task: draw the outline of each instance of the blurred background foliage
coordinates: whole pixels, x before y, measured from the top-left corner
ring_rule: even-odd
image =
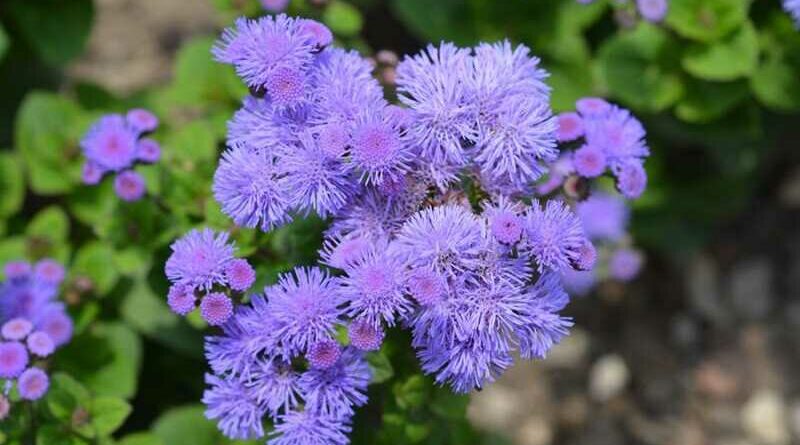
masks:
[[[228,443],[203,416],[199,401],[203,385],[202,319],[192,315],[186,321],[171,314],[164,303],[167,287],[162,268],[172,239],[196,226],[231,230],[242,252],[257,266],[260,287],[294,265],[314,262],[325,222],[311,217],[269,234],[234,228],[210,196],[211,177],[224,142],[225,124],[247,92],[230,68],[213,62],[209,52],[218,31],[239,16],[264,14],[256,0],[212,0],[217,28],[178,42],[170,79],[122,96],[70,73],[69,66],[84,52],[97,12],[92,0],[5,0],[0,3],[0,167],[0,264],[11,259],[53,257],[69,265],[69,277],[63,295],[76,322],[76,337],[53,361],[54,376],[48,397],[29,411],[18,410],[1,426],[0,443],[30,443],[31,417],[36,417],[38,444],[213,445]],[[550,73],[554,109],[569,110],[577,98],[588,95],[606,96],[630,108],[646,123],[653,155],[647,166],[651,177],[650,189],[636,205],[633,231],[637,240],[658,255],[677,260],[704,244],[717,227],[743,210],[765,177],[781,167],[798,123],[800,104],[800,35],[776,1],[724,0],[672,0],[665,24],[655,25],[636,21],[631,8],[610,0],[582,6],[573,0],[355,0],[293,1],[288,12],[316,18],[333,29],[338,44],[370,53],[386,48],[402,54],[418,51],[424,42],[450,40],[462,45],[505,38],[529,45]],[[378,385],[370,386],[370,406],[359,413],[353,437],[356,444],[478,443],[480,437],[464,419],[468,400],[435,387],[421,375],[399,332],[392,332],[383,353],[371,357]],[[109,180],[98,187],[81,186],[79,140],[91,122],[103,113],[126,110],[136,105],[153,110],[163,122],[155,137],[162,145],[164,157],[158,164],[136,167],[146,178],[149,198],[132,204],[116,199]],[[503,443],[501,438],[481,437],[481,443]]]

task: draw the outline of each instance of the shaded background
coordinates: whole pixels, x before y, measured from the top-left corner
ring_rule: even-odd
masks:
[[[646,163],[652,184],[635,206],[632,233],[647,253],[646,271],[633,284],[602,283],[592,295],[574,300],[567,312],[577,320],[575,330],[544,362],[519,362],[497,383],[472,396],[467,412],[472,426],[462,439],[439,423],[431,426],[409,414],[395,435],[384,414],[413,403],[416,382],[409,378],[370,396],[384,401],[383,407],[368,405],[362,421],[381,423],[394,443],[635,444],[779,445],[800,442],[800,377],[797,330],[800,326],[800,102],[800,36],[775,1],[672,1],[692,14],[666,20],[668,25],[630,27],[627,12],[603,3],[584,7],[570,0],[447,0],[294,1],[290,10],[320,18],[334,30],[340,43],[370,53],[386,48],[400,54],[416,52],[428,41],[452,40],[463,45],[506,37],[529,45],[552,73],[554,108],[564,111],[581,95],[602,94],[630,108],[644,121],[653,155]],[[178,424],[193,422],[204,373],[198,319],[184,323],[162,312],[166,285],[160,274],[169,240],[197,220],[220,224],[220,215],[204,204],[225,123],[242,93],[229,73],[212,64],[208,52],[213,37],[239,13],[261,14],[258,4],[243,0],[119,0],[26,2],[47,6],[41,11],[18,0],[0,3],[4,53],[0,69],[0,145],[16,150],[1,153],[0,258],[54,254],[75,268],[67,295],[77,319],[114,321],[80,334],[56,364],[102,389],[93,368],[126,367],[125,376],[108,383],[135,408],[116,436],[152,428],[166,445],[185,443]],[[155,109],[168,125],[162,135],[170,177],[159,197],[177,216],[160,220],[158,206],[113,207],[100,191],[87,191],[74,184],[79,163],[75,142],[90,121],[102,112],[143,104]],[[312,261],[322,224],[313,220],[257,242],[268,244],[274,254],[259,271],[265,281],[293,263]],[[193,443],[221,443],[200,426]],[[737,4],[749,6],[749,20],[730,18]],[[93,290],[84,292],[79,285],[84,276],[93,280]],[[147,241],[146,251],[129,248],[138,241]],[[240,232],[239,241],[259,236]],[[13,180],[25,170],[23,186]],[[120,330],[109,338],[103,329]],[[201,176],[206,183],[186,184]]]

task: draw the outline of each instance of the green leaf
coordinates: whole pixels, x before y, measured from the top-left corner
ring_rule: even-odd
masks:
[[[83,379],[89,388],[98,394],[125,398],[129,398],[135,395],[142,352],[141,340],[131,329],[121,323],[108,323],[95,326],[95,334],[105,341],[109,349],[110,355],[109,360],[103,365],[94,370]]]
[[[159,437],[152,433],[148,432],[141,432],[139,433],[129,434],[118,441],[117,445],[166,445]]]
[[[722,83],[695,81],[687,83],[687,93],[676,107],[676,115],[684,121],[696,123],[705,123],[718,118],[739,104],[748,97],[749,90],[745,81]]]
[[[87,407],[90,400],[90,395],[87,389],[81,384],[70,376],[64,373],[57,373],[52,376],[50,386],[46,398],[46,402],[49,409],[53,416],[60,420],[71,422],[73,414],[78,407]]]
[[[795,69],[781,58],[772,57],[766,60],[759,66],[750,80],[750,85],[757,99],[765,105],[780,110],[795,110],[800,108],[800,77]]]
[[[172,409],[164,413],[154,424],[151,430],[164,444],[175,445],[216,445],[233,443],[243,445],[264,443],[257,441],[231,441],[224,438],[214,423],[204,416],[205,407],[201,405],[188,405]]]
[[[467,2],[460,0],[439,0],[435,1],[423,0],[393,0],[391,6],[398,17],[416,34],[428,40],[446,40],[461,44],[472,43],[475,38],[472,19]]]
[[[190,41],[181,47],[177,55],[174,71],[174,80],[167,93],[160,95],[172,104],[195,107],[202,106],[210,106],[228,103],[232,106],[247,94],[247,89],[235,74],[232,67],[215,62],[211,56],[211,49],[215,41],[214,37],[202,37]]]
[[[757,33],[752,23],[748,21],[740,29],[723,40],[707,44],[694,44],[687,51],[682,60],[682,65],[686,71],[695,76],[702,79],[720,81],[726,81],[748,76],[755,70],[758,63],[758,56],[759,50]]]
[[[323,21],[328,25],[335,35],[350,37],[357,35],[361,30],[363,23],[362,17],[358,9],[348,3],[338,0],[332,0],[325,9],[323,16]]]
[[[386,355],[382,352],[377,352],[375,353],[371,353],[367,355],[367,360],[371,368],[372,374],[371,384],[376,384],[384,382],[390,379],[394,375],[394,371],[390,361]]]
[[[91,280],[93,288],[98,295],[105,295],[111,290],[118,280],[119,275],[114,263],[115,256],[112,248],[105,243],[98,241],[92,241],[79,249],[76,255],[72,268],[72,273],[77,276],[85,276]]]
[[[38,212],[34,217],[26,229],[26,236],[33,237],[44,238],[56,243],[65,242],[69,235],[70,226],[68,217],[64,211],[60,208],[55,206],[50,206]]]
[[[675,70],[676,43],[668,33],[652,24],[642,23],[634,31],[621,33],[605,42],[599,51],[600,71],[612,95],[636,108],[653,112],[661,111],[675,103],[683,94],[683,85],[679,74]]]
[[[548,82],[552,88],[551,104],[555,112],[574,110],[576,101],[581,98],[591,95],[593,88],[593,80],[591,70],[586,69],[586,64],[578,64],[570,65],[557,63],[548,67],[550,71],[551,75]]]
[[[421,374],[414,374],[405,381],[396,383],[393,388],[395,400],[399,408],[406,410],[417,408],[421,406],[427,399],[428,382]]]
[[[0,264],[4,264],[9,261],[16,260],[22,260],[26,258],[27,245],[26,238],[20,236],[3,239],[0,239]]]
[[[67,193],[79,182],[81,163],[78,141],[88,123],[77,105],[70,101],[53,94],[38,92],[33,92],[28,95],[19,108],[15,124],[15,144],[25,164],[31,187],[36,194],[47,195]]]
[[[18,211],[21,207],[23,202],[25,190],[25,185],[20,163],[15,153],[3,152],[0,155],[0,217],[7,217],[12,215]]]
[[[740,26],[746,19],[749,7],[750,0],[670,0],[669,11],[665,22],[682,36],[690,39],[707,42],[722,38]]]
[[[8,0],[7,10],[18,26],[23,36],[42,59],[51,64],[62,64],[81,54],[89,36],[94,13],[93,0],[38,0],[34,1],[24,0]]]
[[[132,410],[131,406],[126,401],[119,398],[111,397],[98,397],[92,401],[90,413],[91,417],[91,422],[95,429],[98,436],[105,436],[109,435],[115,431],[121,426]]]
[[[91,186],[81,187],[69,195],[69,208],[71,213],[80,221],[92,228],[95,235],[101,238],[105,238],[109,236],[109,232],[120,200],[114,194],[112,181],[107,180],[96,186]]]
[[[77,436],[60,426],[56,425],[43,425],[36,431],[36,445],[89,445],[89,442]]]
[[[2,61],[9,46],[9,38],[2,25],[0,25],[0,61]]]

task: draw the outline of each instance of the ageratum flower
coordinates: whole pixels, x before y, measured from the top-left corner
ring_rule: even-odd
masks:
[[[250,395],[242,383],[234,379],[221,378],[210,374],[206,374],[206,381],[207,387],[203,394],[202,401],[207,407],[205,413],[207,418],[216,420],[219,428],[228,438],[244,440],[260,438],[264,436],[262,421],[265,411]]]
[[[553,270],[568,269],[578,259],[580,247],[587,241],[580,222],[563,202],[552,200],[541,206],[538,201],[534,201],[526,214],[526,222],[524,247],[536,260],[539,272],[543,272],[548,269]]]
[[[8,342],[0,342],[0,378],[8,379],[17,377],[24,371],[29,361],[28,352],[23,344],[14,341]]]
[[[650,22],[661,22],[666,17],[668,10],[668,0],[636,0],[637,8],[642,18]]]
[[[267,445],[347,445],[350,441],[346,434],[350,432],[350,426],[342,420],[312,412],[307,411],[292,411],[280,417],[271,438],[267,441]]]
[[[299,380],[299,386],[306,403],[306,410],[312,413],[327,416],[336,419],[343,419],[353,414],[353,408],[363,405],[367,402],[366,389],[371,377],[371,371],[361,352],[351,348],[346,348],[334,365],[324,368],[312,368],[302,374]]]
[[[223,324],[233,315],[233,304],[230,298],[226,294],[215,292],[205,295],[202,299],[200,305],[200,311],[202,318],[212,326],[218,326]]]
[[[384,330],[380,327],[376,327],[374,324],[362,319],[355,319],[350,325],[348,331],[348,335],[351,345],[357,349],[363,351],[375,351],[381,348],[385,335]]]
[[[409,312],[411,308],[411,302],[405,297],[405,269],[401,260],[395,256],[387,252],[385,246],[378,245],[369,253],[360,259],[350,264],[341,280],[340,293],[348,303],[347,315],[352,318],[363,320],[378,328],[384,322],[389,326],[394,326],[396,318]]]
[[[49,379],[46,373],[42,370],[38,368],[29,368],[20,375],[17,381],[17,386],[21,400],[38,400],[46,393],[49,387]]]
[[[226,29],[212,51],[217,61],[233,65],[237,73],[248,86],[256,88],[266,87],[271,76],[281,69],[290,69],[300,73],[306,72],[311,64],[313,47],[308,35],[302,30],[297,19],[282,14],[274,16],[268,16],[253,20],[242,18],[237,20],[234,27]]]
[[[276,160],[264,150],[250,150],[242,146],[235,146],[225,152],[214,175],[213,190],[214,196],[224,212],[237,224],[244,227],[259,227],[266,232],[289,221],[291,217],[287,214],[288,196],[284,179],[279,167],[275,165]]]
[[[255,281],[256,277],[255,271],[249,263],[244,259],[235,259],[227,265],[225,272],[226,279],[231,289],[241,292],[247,291],[252,286]]]
[[[455,275],[474,265],[481,245],[482,237],[482,230],[480,222],[469,210],[454,204],[422,210],[410,217],[397,236],[395,243],[398,254],[405,258],[408,265],[414,268],[431,267],[437,272],[447,275]]]
[[[114,188],[115,192],[120,199],[131,202],[141,199],[145,193],[145,185],[144,178],[138,173],[132,170],[128,170],[118,174],[114,180]]]
[[[338,290],[339,282],[320,269],[299,267],[288,273],[280,276],[277,284],[264,289],[269,312],[276,322],[273,334],[274,338],[278,339],[282,356],[289,358],[308,350],[309,346],[333,337],[335,327],[342,322],[344,311],[342,307],[343,302]]]
[[[331,339],[326,339],[312,345],[307,352],[306,356],[312,369],[326,369],[336,364],[340,357],[342,352],[339,343]]]
[[[119,171],[130,167],[136,159],[138,132],[121,115],[113,114],[103,117],[92,126],[81,141],[82,150],[88,161],[103,171]]]
[[[227,264],[233,259],[234,246],[228,242],[229,235],[225,232],[215,232],[210,229],[206,228],[201,231],[194,229],[171,245],[172,253],[166,262],[165,271],[168,279],[175,284],[204,291],[210,290],[214,284],[226,284],[225,273]]]
[[[244,383],[249,394],[254,397],[259,406],[263,406],[271,417],[276,418],[280,412],[286,412],[297,407],[299,403],[298,373],[293,371],[290,364],[277,360],[258,360],[248,373]]]
[[[24,318],[14,318],[5,322],[0,329],[0,333],[4,339],[15,341],[23,340],[33,329],[33,324],[28,320]]]
[[[633,280],[639,273],[644,262],[644,257],[642,253],[637,250],[627,248],[623,248],[617,250],[613,253],[609,262],[609,273],[611,277],[617,280],[625,282]]]
[[[404,58],[397,68],[397,87],[400,101],[411,109],[409,117],[414,123],[408,127],[406,135],[410,145],[420,147],[422,154],[426,159],[439,162],[448,161],[463,164],[466,160],[466,155],[462,146],[462,141],[477,141],[476,125],[477,111],[474,104],[474,98],[466,81],[472,74],[473,67],[469,50],[458,48],[448,43],[443,43],[438,47],[430,45],[418,55]]]
[[[587,118],[584,123],[587,143],[604,151],[609,165],[616,167],[633,158],[642,158],[649,155],[649,150],[644,142],[645,131],[640,122],[627,110],[612,106],[608,112],[601,117]]]
[[[528,296],[530,300],[530,304],[526,325],[516,331],[518,337],[520,354],[522,358],[530,359],[535,358],[544,358],[550,349],[568,334],[568,330],[573,324],[572,319],[561,316],[557,313],[565,307],[569,300],[568,296],[560,285],[560,278],[555,274],[550,273],[545,275],[537,281],[536,285],[528,289]]]
[[[27,339],[26,344],[31,353],[39,357],[47,357],[55,351],[55,345],[53,341],[46,332],[36,331],[31,334]]]
[[[620,197],[600,192],[595,192],[587,199],[577,204],[576,213],[587,236],[594,240],[601,240],[618,241],[624,236],[630,216],[630,212],[624,201]]]
[[[583,123],[581,116],[574,112],[565,112],[567,113],[562,113],[556,116],[558,126],[557,129],[557,140],[560,142],[569,142],[582,137],[584,132]]]
[[[632,199],[638,198],[645,190],[647,183],[647,175],[642,162],[639,160],[629,160],[616,168],[615,173],[617,180],[617,188],[620,193],[627,198]]]
[[[307,110],[301,106],[295,110],[281,111],[277,109],[269,99],[261,99],[249,96],[244,99],[242,106],[228,123],[227,132],[227,142],[230,147],[242,146],[250,150],[260,150],[269,155],[274,155],[276,149],[279,145],[291,142],[296,139],[294,135],[299,133],[306,128]]]

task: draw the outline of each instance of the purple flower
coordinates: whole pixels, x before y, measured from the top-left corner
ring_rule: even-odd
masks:
[[[237,146],[225,152],[214,175],[213,191],[215,199],[219,202],[223,212],[234,220],[236,224],[246,227],[259,227],[264,231],[268,231],[289,221],[287,213],[287,196],[280,173],[274,164],[274,160],[263,151],[257,150],[253,151],[241,146]]]
[[[630,212],[624,201],[617,196],[594,191],[590,197],[576,206],[576,212],[586,234],[591,239],[601,240],[618,241],[624,236],[630,216]]]
[[[434,306],[443,301],[447,294],[448,286],[445,277],[438,273],[425,267],[421,267],[410,273],[407,286],[409,294],[422,306]]]
[[[800,0],[783,0],[783,6],[786,11],[791,15],[795,22],[797,27],[800,28]]]
[[[321,258],[321,263],[339,269],[346,269],[352,264],[364,257],[370,250],[372,244],[369,240],[362,237],[347,237],[328,239],[324,242],[323,248],[320,254]]]
[[[612,106],[605,116],[585,119],[586,140],[589,145],[597,147],[605,152],[609,165],[616,167],[633,158],[641,158],[649,155],[649,151],[644,141],[645,132],[640,122],[627,110]]]
[[[17,382],[17,386],[19,391],[20,397],[25,400],[38,400],[46,393],[49,387],[49,378],[45,372],[38,368],[29,368],[21,374]]]
[[[533,255],[537,262],[539,273],[547,269],[558,270],[569,268],[578,258],[580,249],[586,239],[579,220],[562,201],[549,201],[541,206],[538,201],[534,201],[528,211],[526,217],[525,248]]]
[[[394,326],[396,317],[401,316],[410,311],[411,302],[404,296],[405,284],[405,271],[402,262],[397,258],[387,253],[384,246],[376,245],[374,250],[359,260],[351,264],[346,270],[347,275],[341,279],[340,293],[348,303],[348,317],[363,319],[377,327],[383,322],[390,326]]]
[[[520,209],[518,205],[514,204],[509,200],[502,196],[498,200],[497,205],[493,204],[486,207],[483,214],[487,221],[491,235],[499,242],[510,245],[514,244],[520,240],[523,231],[524,221],[520,214]]]
[[[210,290],[213,284],[225,284],[225,270],[228,262],[232,260],[234,248],[228,241],[228,232],[218,233],[206,228],[201,231],[193,230],[172,244],[172,253],[166,263],[165,270],[167,278],[175,284],[186,286],[190,289]]]
[[[407,263],[413,267],[432,267],[436,272],[451,276],[463,271],[474,263],[479,251],[482,239],[482,230],[480,222],[470,211],[456,205],[446,205],[420,211],[409,218],[395,241],[397,251],[407,259]]]
[[[312,369],[326,369],[336,364],[340,357],[342,352],[341,348],[336,341],[329,339],[325,339],[312,345],[307,352],[306,356]]]
[[[622,248],[613,253],[609,261],[609,273],[611,277],[617,280],[625,282],[633,280],[639,273],[644,263],[644,256],[640,251],[626,248]]]
[[[614,173],[617,179],[616,185],[619,192],[628,199],[636,199],[643,193],[647,185],[647,175],[645,170],[641,161],[635,160],[631,160],[616,168]]]
[[[588,271],[593,269],[597,260],[597,251],[593,244],[587,239],[583,243],[578,250],[578,255],[572,266],[577,270]]]
[[[19,278],[26,278],[32,273],[33,269],[30,263],[23,261],[10,261],[5,264],[3,268],[3,272],[7,280],[13,280]]]
[[[45,283],[57,286],[64,280],[65,274],[64,266],[52,259],[47,258],[39,261],[34,267],[35,278]]]
[[[354,130],[352,135],[350,152],[351,160],[350,166],[360,173],[361,178],[366,184],[375,185],[382,183],[386,179],[392,179],[403,175],[408,168],[411,158],[411,152],[408,146],[401,139],[399,130],[386,120],[370,118],[360,123]]]
[[[266,411],[254,401],[240,381],[222,378],[206,373],[206,381],[207,387],[203,394],[202,401],[207,407],[205,414],[208,419],[216,420],[218,427],[228,438],[241,440],[261,438],[264,434],[262,423],[262,418]]]
[[[132,128],[140,133],[144,133],[153,131],[159,126],[159,120],[154,114],[147,110],[139,108],[135,109],[129,110],[126,116],[126,121]]]
[[[637,7],[639,12],[644,19],[650,22],[661,22],[666,17],[668,10],[668,0],[636,0]]]
[[[8,379],[17,377],[27,366],[29,359],[27,351],[24,345],[18,342],[0,342],[0,378]]]
[[[350,428],[343,420],[306,411],[299,412],[292,411],[280,417],[271,438],[266,444],[271,445],[347,445],[350,441],[346,434],[350,432]]]
[[[143,138],[138,141],[137,150],[137,158],[143,162],[150,163],[155,163],[161,158],[161,149],[158,142],[149,138]]]
[[[209,293],[202,298],[200,305],[200,311],[202,318],[212,326],[219,326],[225,323],[233,314],[233,303],[227,295],[216,292],[214,293]]]
[[[252,286],[256,279],[256,275],[255,271],[249,263],[244,259],[234,259],[228,263],[225,272],[226,281],[231,288],[236,291],[243,292],[248,290]]]
[[[173,312],[179,315],[186,315],[196,308],[196,297],[191,288],[181,285],[173,285],[169,288],[167,300],[168,305]]]
[[[273,105],[279,109],[296,107],[304,101],[307,88],[306,74],[303,70],[293,67],[280,67],[273,70],[266,78],[264,82],[264,87],[266,88]]]
[[[268,154],[272,153],[278,145],[288,143],[295,140],[294,135],[302,131],[305,127],[306,114],[304,108],[300,107],[296,110],[278,110],[269,99],[260,99],[252,97],[245,97],[242,108],[237,111],[228,123],[227,143],[231,147],[241,146],[251,151],[263,150]]]
[[[280,12],[284,10],[289,6],[290,0],[261,0],[261,3],[264,9],[270,12]]]
[[[573,159],[573,164],[578,175],[588,178],[594,178],[603,174],[607,167],[606,156],[605,152],[597,146],[587,144],[575,151]]]
[[[329,45],[333,42],[333,35],[329,28],[323,24],[315,20],[309,19],[300,19],[299,26],[302,33],[306,34],[309,41],[315,48],[323,48]]]
[[[333,122],[319,126],[315,130],[317,137],[317,145],[320,151],[326,155],[333,158],[338,158],[344,155],[350,143],[350,135],[347,126],[342,123]]]
[[[324,415],[339,419],[350,417],[353,413],[353,408],[365,404],[367,400],[365,392],[371,376],[371,372],[368,364],[363,358],[362,353],[348,347],[342,353],[338,361],[334,365],[324,369],[313,368],[300,375],[299,386],[306,402],[306,410],[312,413]]]
[[[351,345],[357,349],[363,351],[375,351],[381,348],[385,334],[381,327],[376,327],[374,324],[362,319],[355,319],[350,325],[348,331],[348,335]]]
[[[101,180],[103,176],[104,172],[98,165],[91,161],[86,161],[83,165],[81,174],[82,182],[87,185],[94,185],[98,184]]]
[[[410,145],[421,148],[424,158],[441,162],[447,160],[462,163],[466,160],[461,141],[477,141],[476,123],[477,113],[470,89],[466,81],[473,71],[469,50],[458,48],[448,43],[443,43],[438,47],[430,45],[418,55],[404,58],[397,68],[397,84],[399,100],[411,109],[410,118],[415,123],[408,128],[406,136]]]
[[[30,352],[39,357],[46,357],[52,354],[55,349],[55,345],[53,341],[47,333],[40,331],[35,331],[27,339],[26,343]]]
[[[46,308],[41,310],[41,312],[36,318],[34,322],[37,329],[47,334],[53,341],[57,347],[66,343],[71,339],[73,331],[73,324],[72,320],[65,312],[64,307],[60,304],[51,304]]]
[[[572,112],[560,113],[557,117],[556,116],[558,125],[557,134],[557,138],[559,142],[567,142],[575,140],[583,136],[584,133],[583,122],[581,118],[577,113]]]
[[[118,171],[126,169],[132,165],[136,157],[136,150],[138,134],[125,120],[121,115],[114,114],[104,116],[91,127],[81,142],[81,146],[85,155],[89,161],[104,171]]]
[[[293,206],[306,212],[313,210],[323,218],[337,213],[346,203],[356,190],[356,183],[346,172],[343,164],[339,159],[331,157],[324,152],[309,132],[299,136],[300,145],[288,151],[283,160],[283,169],[287,175],[284,183]]]
[[[592,97],[588,97],[577,100],[576,104],[576,108],[583,118],[598,118],[606,116],[611,110],[611,105],[606,101],[604,99]]]
[[[343,302],[338,291],[339,281],[317,268],[295,268],[293,272],[281,275],[276,285],[269,287],[265,290],[269,311],[277,324],[273,332],[274,337],[280,340],[281,352],[287,359],[307,350],[311,345],[332,337],[335,326],[341,323],[344,310],[341,306]]]
[[[521,357],[526,359],[537,358],[544,358],[549,350],[564,337],[568,334],[568,330],[573,324],[570,318],[560,316],[558,312],[569,302],[569,298],[561,286],[559,276],[551,273],[542,276],[533,287],[529,288],[528,295],[530,302],[529,312],[525,326],[517,330]]]
[[[277,361],[259,361],[250,369],[245,383],[248,393],[253,397],[259,405],[265,407],[269,415],[275,418],[282,409],[285,413],[298,406],[299,401],[298,374],[292,370],[290,364]]]
[[[239,18],[234,27],[226,29],[212,51],[216,61],[233,65],[237,73],[249,86],[258,88],[266,85],[270,76],[280,69],[290,69],[305,73],[312,61],[312,46],[307,35],[298,24],[298,20],[281,15],[269,16],[254,20]]]
[[[131,202],[141,199],[145,193],[145,187],[144,178],[138,173],[132,170],[128,170],[118,174],[114,181],[114,189],[116,193],[122,200]]]
[[[4,339],[16,341],[23,340],[33,329],[33,324],[28,320],[24,318],[13,318],[3,324],[0,330]]]
[[[567,269],[560,272],[562,285],[569,294],[579,296],[584,296],[588,294],[596,284],[596,279],[593,271],[580,271],[571,269]]]

